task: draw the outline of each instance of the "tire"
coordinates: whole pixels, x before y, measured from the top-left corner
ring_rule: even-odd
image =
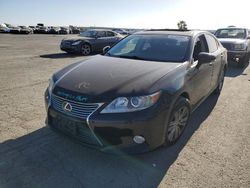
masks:
[[[219,95],[220,94],[224,84],[225,71],[225,67],[222,68],[224,69],[222,69],[219,77],[218,80],[217,86],[213,93],[216,95]]]
[[[244,57],[239,60],[238,66],[239,68],[243,68],[249,63],[250,55],[248,54],[246,54],[245,57]]]
[[[188,121],[190,117],[191,110],[189,100],[183,97],[180,97],[176,102],[171,113],[169,120],[167,123],[166,127],[165,138],[165,144],[163,144],[168,146],[173,144],[176,143],[184,131],[188,123]]]
[[[82,43],[81,50],[81,54],[85,56],[90,55],[90,54],[92,50],[91,51],[91,46],[89,44],[85,43],[83,45]]]

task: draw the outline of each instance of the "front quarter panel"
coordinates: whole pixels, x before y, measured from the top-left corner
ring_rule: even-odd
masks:
[[[152,87],[152,91],[158,90],[160,89],[164,92],[162,93],[166,93],[168,97],[171,97],[170,106],[171,107],[175,102],[180,95],[184,92],[188,93],[189,94],[191,93],[191,89],[186,83],[188,78],[187,77],[187,72],[188,74],[187,68],[189,64],[189,62],[185,62],[181,64],[177,67],[177,68],[170,72],[166,75],[157,81]]]

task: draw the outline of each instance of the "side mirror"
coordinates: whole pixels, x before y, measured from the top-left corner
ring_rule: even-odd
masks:
[[[215,60],[216,58],[216,56],[209,53],[203,52],[201,52],[198,56],[198,63],[201,64],[210,63],[210,62]]]
[[[103,49],[103,54],[105,54],[110,48],[110,46],[105,46]]]

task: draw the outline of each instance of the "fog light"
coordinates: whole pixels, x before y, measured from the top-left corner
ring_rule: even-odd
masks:
[[[133,141],[138,144],[141,144],[145,142],[145,138],[141,136],[137,136],[139,135],[135,136],[134,135]]]

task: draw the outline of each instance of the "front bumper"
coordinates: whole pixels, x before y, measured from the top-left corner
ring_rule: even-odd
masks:
[[[164,143],[165,135],[165,128],[164,123],[167,119],[169,111],[168,109],[163,110],[157,105],[149,109],[137,112],[130,113],[114,114],[100,114],[102,107],[99,109],[88,118],[88,121],[82,119],[74,118],[60,112],[56,111],[53,107],[48,104],[46,108],[47,108],[47,117],[46,124],[56,130],[58,130],[68,135],[83,144],[100,150],[106,152],[115,153],[120,151],[128,153],[141,153],[149,151],[154,149],[158,147]],[[145,137],[145,142],[141,144],[138,144],[133,141],[133,137],[137,135]],[[60,122],[69,122],[65,124],[63,123],[58,123],[55,126],[54,120],[57,118],[61,118]],[[73,129],[72,124],[77,124],[74,127]],[[44,101],[48,101],[46,97]]]
[[[60,48],[62,51],[76,53],[80,53],[80,45],[71,45],[71,43],[61,43]]]

